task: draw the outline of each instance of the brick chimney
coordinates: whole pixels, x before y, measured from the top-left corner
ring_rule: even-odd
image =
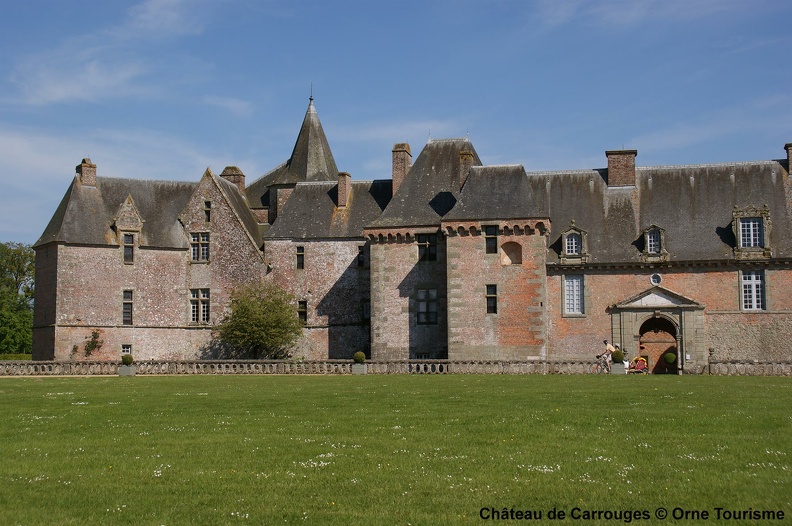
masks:
[[[472,151],[471,151],[466,148],[460,151],[460,165],[458,177],[459,187],[460,191],[464,185],[467,178],[470,170],[473,164],[474,158]]]
[[[349,173],[343,172],[338,172],[338,179],[337,204],[338,208],[344,208],[348,205],[351,188],[351,177]]]
[[[787,169],[788,173],[792,174],[792,143],[787,143],[784,147],[787,153],[787,158],[788,162]]]
[[[245,175],[238,167],[234,166],[227,166],[220,175],[223,178],[235,185],[239,189],[240,193],[244,195],[245,187]]]
[[[392,152],[392,193],[394,196],[403,182],[411,166],[411,159],[412,159],[410,147],[408,143],[399,143],[394,145]]]
[[[79,180],[82,185],[95,187],[97,183],[96,174],[96,165],[91,162],[90,158],[83,158],[81,164],[76,166],[76,171],[79,177]]]
[[[608,166],[607,183],[609,187],[628,186],[635,186],[636,179],[635,158],[637,155],[637,150],[618,150],[614,151],[605,151],[608,161]]]

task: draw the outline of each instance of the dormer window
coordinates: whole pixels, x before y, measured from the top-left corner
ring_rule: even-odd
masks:
[[[587,262],[589,254],[587,248],[587,232],[575,226],[574,220],[570,223],[570,227],[561,234],[561,248],[560,259],[562,264],[581,264]]]
[[[647,262],[654,262],[667,261],[669,256],[665,246],[665,231],[656,225],[652,225],[643,231],[643,250],[641,254],[641,260]]]
[[[769,214],[769,208],[765,206],[760,208],[751,206],[741,209],[735,207],[733,214],[733,230],[735,237],[736,245],[734,249],[735,257],[739,259],[762,259],[771,257],[772,252],[769,241],[769,233],[771,225]]]
[[[123,236],[123,258],[125,264],[134,264],[134,234],[125,233]]]

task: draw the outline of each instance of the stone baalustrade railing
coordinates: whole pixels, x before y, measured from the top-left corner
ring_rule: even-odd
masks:
[[[305,374],[309,375],[352,374],[352,360],[297,361],[241,360],[210,361],[206,360],[185,360],[181,361],[140,361],[135,363],[136,375],[228,375],[245,374],[254,375],[283,374]],[[401,361],[366,361],[368,374],[584,374],[590,371],[593,362],[580,361],[468,361],[429,360],[405,360]],[[120,363],[105,361],[80,361],[68,362],[46,361],[0,361],[0,376],[73,376],[118,375]],[[713,362],[707,365],[684,371],[688,374],[697,374],[763,376],[792,376],[792,362]]]

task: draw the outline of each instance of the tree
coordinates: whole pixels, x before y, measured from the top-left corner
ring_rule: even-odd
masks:
[[[30,245],[11,242],[0,242],[0,354],[29,354],[32,350],[32,324],[33,320],[32,305],[34,288],[35,254]]]
[[[279,286],[269,283],[240,286],[231,293],[230,312],[218,325],[218,340],[227,347],[229,352],[222,353],[229,357],[255,359],[282,359],[290,357],[290,351],[297,338],[301,336],[303,324],[300,320],[296,311],[294,298]]]

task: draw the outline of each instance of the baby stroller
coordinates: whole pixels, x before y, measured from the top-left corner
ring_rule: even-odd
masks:
[[[641,357],[636,357],[630,362],[628,370],[628,374],[648,374],[649,370],[647,362],[645,358]]]

